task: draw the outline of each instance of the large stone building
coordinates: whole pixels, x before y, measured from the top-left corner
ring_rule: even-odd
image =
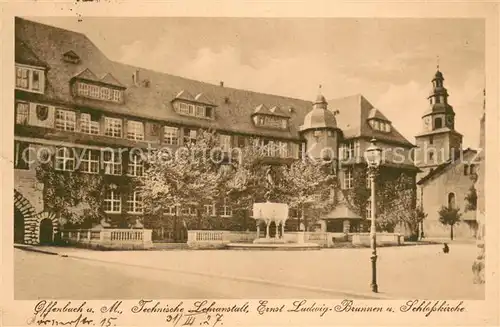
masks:
[[[47,201],[49,191],[36,176],[36,167],[43,161],[51,161],[55,170],[65,174],[88,174],[101,175],[107,183],[103,193],[103,212],[106,218],[101,221],[101,226],[141,226],[140,222],[143,208],[140,192],[129,185],[123,186],[120,180],[139,178],[143,174],[144,164],[139,158],[117,150],[165,146],[176,148],[195,138],[200,129],[216,129],[223,148],[244,147],[254,138],[268,150],[268,156],[282,161],[298,160],[301,147],[317,157],[323,147],[331,147],[342,160],[336,170],[343,189],[348,190],[354,187],[356,171],[365,171],[362,154],[374,136],[383,148],[401,148],[408,156],[413,145],[402,136],[385,116],[361,95],[327,101],[321,94],[312,102],[280,96],[235,89],[223,84],[215,85],[127,65],[110,60],[83,34],[17,18],[15,22],[15,190],[15,242],[28,243],[50,242],[61,224],[60,217],[50,211]],[[357,210],[345,200],[339,203],[337,210],[325,216],[321,228],[331,231],[358,230],[369,213]],[[416,169],[411,160],[397,161],[390,157],[382,164],[383,175],[394,176],[405,173],[415,181]],[[151,226],[155,240],[183,241],[186,234],[181,223],[174,227],[160,224]],[[224,198],[212,206],[208,206],[204,214],[216,217],[230,217],[234,214],[229,203]],[[179,217],[196,214],[188,208],[173,208],[163,214],[166,222],[176,209]],[[112,148],[117,151],[102,152],[102,148]],[[78,168],[76,155],[82,158]]]
[[[432,89],[428,99],[430,103],[429,108],[422,117],[422,132],[416,136],[415,164],[421,169],[416,180],[419,187],[419,203],[428,216],[423,223],[423,231],[426,237],[437,238],[450,238],[450,227],[442,224],[439,220],[438,211],[444,206],[458,208],[461,214],[460,222],[454,226],[454,235],[459,238],[469,238],[474,237],[477,229],[476,212],[476,204],[474,200],[474,184],[477,179],[477,172],[479,161],[478,151],[468,148],[462,149],[462,136],[455,128],[455,113],[448,101],[448,92],[444,85],[444,76],[438,69],[432,81]]]

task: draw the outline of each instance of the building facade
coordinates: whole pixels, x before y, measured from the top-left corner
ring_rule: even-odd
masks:
[[[380,146],[390,149],[401,148],[408,159],[396,161],[392,156],[383,161],[385,174],[395,176],[405,172],[415,181],[416,169],[409,157],[409,151],[414,146],[402,136],[380,110],[376,109],[361,95],[328,101],[321,95],[313,102],[231,88],[222,83],[215,85],[118,63],[110,60],[83,34],[17,18],[15,24],[15,164],[14,216],[15,241],[21,243],[50,243],[65,222],[50,210],[49,200],[57,197],[37,176],[37,167],[48,163],[61,177],[76,174],[100,177],[104,184],[102,191],[104,217],[99,227],[123,227],[142,228],[143,204],[139,189],[134,189],[134,180],[140,179],[145,169],[143,160],[131,152],[136,148],[146,149],[166,147],[174,149],[194,140],[201,129],[216,130],[223,148],[244,147],[254,141],[265,148],[268,156],[277,160],[296,160],[304,150],[314,156],[324,155],[326,147],[338,158],[335,170],[345,191],[353,188],[355,171],[364,170],[363,153],[372,137],[378,138]],[[174,208],[161,214],[156,225],[145,226],[154,230],[153,238],[158,241],[185,241],[186,227],[180,221],[172,225],[169,218],[196,215],[190,208]],[[320,227],[326,230],[357,230],[366,213],[360,212],[346,201],[341,201],[351,213],[332,213],[324,217]],[[206,208],[205,214],[217,218],[229,219],[235,214],[226,198]],[[91,208],[70,208],[82,216]]]
[[[421,169],[418,175],[419,201],[422,208],[428,216],[423,222],[423,232],[426,237],[435,238],[450,238],[450,226],[443,225],[439,220],[438,212],[443,206],[458,209],[461,215],[459,222],[453,227],[455,238],[471,238],[475,236],[477,229],[476,211],[477,205],[477,191],[474,185],[477,181],[481,150],[467,149],[462,149],[462,136],[455,128],[455,113],[448,101],[448,92],[444,85],[444,78],[442,73],[438,70],[432,80],[432,90],[429,97],[430,107],[422,116],[422,132],[416,136],[416,148],[415,163]]]

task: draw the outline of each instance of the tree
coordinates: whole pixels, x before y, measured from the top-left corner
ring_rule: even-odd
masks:
[[[454,225],[459,223],[459,220],[461,215],[459,211],[461,209],[450,207],[444,206],[443,205],[439,211],[438,210],[439,217],[439,221],[444,225],[449,225],[450,227],[450,239],[453,240],[453,227]]]
[[[477,198],[478,200],[477,192],[473,184],[469,189],[469,191],[466,195],[465,197],[466,203],[465,211],[475,211],[477,207]]]
[[[39,183],[43,183],[43,197],[45,210],[55,213],[59,218],[59,223],[64,226],[92,227],[92,224],[98,222],[105,217],[102,205],[102,200],[104,197],[104,181],[102,176],[69,171],[59,171],[54,169],[53,164],[53,160],[48,160],[48,163],[43,163],[36,167],[36,176]]]
[[[289,167],[285,166],[281,166],[281,179],[279,182],[279,189],[278,193],[281,197],[282,201],[286,203],[291,207],[303,212],[307,224],[312,225],[323,215],[327,213],[333,209],[335,204],[335,193],[339,188],[336,177],[331,173],[331,164],[327,162],[312,160],[306,158],[294,161]]]
[[[407,175],[401,174],[398,178],[392,181],[386,182],[382,191],[382,201],[383,210],[379,215],[380,224],[392,225],[394,226],[402,222],[406,228],[408,228],[411,239],[418,239],[418,234],[420,223],[428,216],[421,208],[416,205],[416,190],[411,178]]]
[[[203,219],[206,218],[204,206],[213,204],[220,196],[220,185],[223,178],[221,167],[222,152],[218,148],[218,139],[215,132],[200,130],[196,140],[173,152],[167,149],[162,149],[149,158],[148,165],[142,180],[142,195],[147,215],[157,216],[169,207],[184,208],[194,208],[196,212],[196,221],[185,222],[196,228],[200,228],[203,224]],[[177,209],[174,218],[177,223]]]

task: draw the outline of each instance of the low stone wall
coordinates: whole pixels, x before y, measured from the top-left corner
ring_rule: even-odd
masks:
[[[393,233],[376,233],[376,244],[380,246],[389,245],[404,245],[404,235]],[[352,245],[371,246],[371,238],[369,233],[357,233],[352,235]]]
[[[60,234],[61,236],[61,241],[65,244],[82,247],[104,250],[142,250],[154,248],[151,237],[152,233],[152,230],[146,229],[107,229],[91,230],[62,230]]]
[[[201,230],[189,230],[187,243],[190,248],[205,249],[224,248],[226,244],[233,243],[239,243],[246,242],[251,243],[257,237],[256,232],[234,231]]]

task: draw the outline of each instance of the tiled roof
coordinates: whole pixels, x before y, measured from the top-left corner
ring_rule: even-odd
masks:
[[[37,56],[23,41],[16,38],[15,43],[15,62],[24,64],[36,66],[47,67],[48,65]]]
[[[100,82],[105,83],[111,85],[122,87],[123,87],[123,83],[122,85],[116,78],[114,78],[112,74],[108,73],[107,72],[100,80]]]
[[[309,101],[231,88],[202,82],[146,69],[140,69],[140,78],[150,80],[149,87],[135,86],[131,77],[139,68],[110,60],[83,34],[30,21],[16,17],[15,26],[16,38],[27,44],[50,68],[47,75],[49,83],[45,96],[47,100],[71,104],[87,105],[129,115],[157,120],[177,122],[198,127],[208,128],[288,139],[298,139],[298,128],[307,112],[312,109],[312,103]],[[125,103],[119,106],[94,100],[74,100],[71,95],[69,80],[86,68],[90,69],[95,75],[100,76],[110,73],[127,88],[124,94]],[[181,90],[193,94],[202,93],[211,99],[217,107],[214,120],[203,120],[179,115],[175,112],[171,102]],[[289,130],[272,130],[256,127],[251,120],[252,111],[261,103],[269,107],[278,106],[284,110],[294,109]],[[77,52],[81,59],[80,64],[70,64],[61,60],[61,55],[70,50]]]
[[[346,195],[344,194],[345,190],[340,190],[342,191],[336,192],[337,202],[334,209],[320,218],[325,219],[362,219],[362,217],[355,213],[353,206],[349,202]]]
[[[396,142],[410,147],[414,145],[408,141],[405,137],[398,132],[393,124],[390,132],[384,132],[372,129],[368,122],[368,119],[371,111],[374,107],[369,101],[360,94],[356,95],[342,98],[332,99],[328,101],[328,109],[332,111],[338,110],[339,114],[336,115],[337,125],[343,132],[345,138],[354,138],[358,137],[375,138],[380,141]],[[377,108],[377,112],[384,117],[380,110]]]
[[[30,21],[17,17],[15,21],[16,45],[16,59],[20,60],[29,53],[26,47],[48,66],[45,100],[71,105],[86,106],[127,115],[206,128],[286,139],[299,139],[299,128],[303,123],[305,115],[312,110],[313,102],[304,100],[231,88],[140,68],[110,60],[83,34]],[[330,111],[341,110],[336,120],[346,137],[364,136],[375,137],[380,140],[389,140],[412,146],[393,126],[391,133],[374,132],[366,121],[370,110],[374,107],[360,94],[351,97],[329,100]],[[88,69],[96,76],[104,76],[109,73],[126,88],[124,92],[124,104],[118,104],[89,99],[73,99],[70,89],[69,80],[86,69]],[[171,101],[177,96],[182,97],[188,94],[195,95],[201,94],[217,107],[214,120],[206,120],[176,114]],[[265,105],[268,109],[277,106],[282,113],[290,113],[290,128],[286,130],[272,130],[260,128],[254,125],[251,118],[252,114],[259,105]],[[60,58],[67,51],[78,53],[81,61],[77,64],[67,63]],[[132,77],[138,70],[141,81],[135,82]],[[143,85],[144,80],[148,81],[147,86]]]
[[[369,113],[368,118],[371,119],[373,119],[372,118],[381,120],[385,121],[390,122],[388,118],[379,110],[375,108],[372,108]]]
[[[86,68],[81,72],[74,76],[74,78],[76,78],[84,80],[99,82],[99,79],[90,69]]]
[[[458,160],[453,160],[455,161],[449,160],[439,165],[434,169],[432,170],[426,175],[420,179],[417,183],[419,185],[425,184],[428,181],[437,177],[447,170],[447,169],[452,167],[453,166],[463,162],[463,161],[459,159],[465,159],[465,156],[467,156],[470,154],[475,154],[477,151],[473,149],[468,148],[464,150],[463,150]]]

